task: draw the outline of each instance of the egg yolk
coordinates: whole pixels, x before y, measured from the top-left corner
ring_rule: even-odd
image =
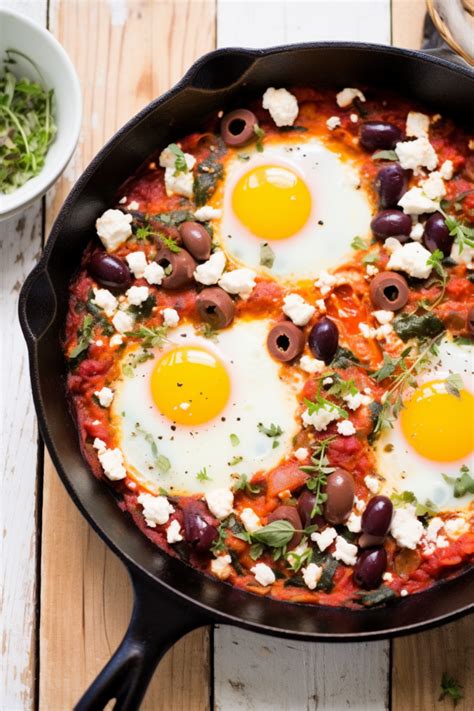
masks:
[[[232,197],[233,210],[239,219],[255,236],[268,240],[286,239],[297,233],[305,224],[309,217],[311,209],[311,196],[307,186],[297,174],[287,167],[275,165],[263,165],[254,168],[242,176],[235,186]]]
[[[417,388],[413,395],[402,410],[400,415],[401,427],[406,439],[421,456],[433,461],[447,462],[457,460],[470,454],[474,449],[474,397],[466,390],[461,390],[458,396],[447,392],[445,380],[437,380],[428,382]]]
[[[151,390],[153,399],[159,411],[174,422],[187,425],[197,425],[211,420],[223,410],[229,398],[231,386],[229,376],[223,363],[212,353],[200,347],[182,346],[166,352],[156,363],[151,376]]]

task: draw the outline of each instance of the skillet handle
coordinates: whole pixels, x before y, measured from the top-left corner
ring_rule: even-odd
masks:
[[[139,707],[158,663],[167,650],[179,639],[190,631],[211,622],[193,608],[185,607],[170,597],[164,597],[163,593],[143,578],[130,571],[134,594],[134,605],[129,626],[121,643],[112,657],[76,705],[73,711],[98,711],[104,708],[110,700],[115,699],[114,711],[136,711]]]

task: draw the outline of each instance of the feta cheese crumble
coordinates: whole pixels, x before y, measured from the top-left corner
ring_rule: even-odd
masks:
[[[469,531],[469,527],[468,523],[463,517],[459,516],[458,517],[449,519],[444,522],[444,527],[446,534],[450,539],[455,540],[465,533]]]
[[[94,297],[91,302],[97,306],[105,312],[107,316],[111,317],[115,311],[118,305],[118,302],[116,298],[109,290],[105,289],[93,289]]]
[[[112,402],[114,397],[114,393],[109,387],[104,387],[100,390],[93,393],[97,398],[102,408],[106,408],[110,406]]]
[[[415,241],[421,241],[424,233],[424,226],[422,223],[418,222],[414,224],[411,230],[410,235],[411,239]]]
[[[417,175],[422,167],[431,171],[435,170],[438,163],[438,157],[433,147],[426,136],[422,136],[412,141],[405,141],[396,143],[395,151],[399,160],[400,164],[403,169],[412,169]]]
[[[186,170],[177,170],[176,167],[177,156],[168,145],[161,153],[159,159],[159,163],[161,167],[165,168],[165,175],[164,177],[167,196],[171,196],[175,194],[190,198],[193,196],[193,186],[194,178],[192,170],[196,162],[195,158],[191,154],[183,153],[184,159],[186,166]]]
[[[327,119],[326,124],[328,129],[332,131],[333,130],[337,127],[341,126],[341,121],[339,117],[334,115]]]
[[[247,268],[242,268],[227,272],[218,281],[219,286],[227,292],[231,294],[237,294],[242,298],[247,298],[252,291],[255,285],[255,273],[251,270]]]
[[[222,215],[222,210],[211,207],[206,205],[201,207],[194,212],[194,217],[196,221],[202,222],[206,222],[215,219],[219,219]]]
[[[129,254],[125,258],[131,271],[137,279],[143,277],[147,263],[146,256],[144,252],[140,251],[136,251]]]
[[[410,111],[407,116],[406,125],[406,136],[413,137],[419,138],[428,135],[430,120],[426,114]]]
[[[371,493],[376,494],[377,494],[380,488],[380,480],[376,477],[369,475],[367,475],[364,479],[364,483]]]
[[[124,242],[131,236],[132,232],[131,228],[132,216],[116,209],[109,209],[103,213],[103,215],[96,220],[96,230],[99,237],[107,252],[113,252]]]
[[[138,503],[143,507],[143,515],[147,525],[151,528],[156,528],[157,525],[163,525],[167,523],[171,514],[176,510],[173,507],[165,496],[157,496],[147,493],[141,493],[137,498]]]
[[[355,533],[359,533],[361,530],[361,516],[353,512],[352,511],[346,523],[346,525],[349,531]]]
[[[312,414],[310,415],[307,409],[302,415],[302,421],[305,426],[309,426],[311,425],[319,432],[326,430],[328,425],[333,421],[339,419],[340,415],[338,410],[329,403],[327,403]]]
[[[459,245],[455,242],[453,245],[450,256],[456,263],[460,264],[465,263],[468,269],[474,269],[474,248],[466,245],[463,248],[462,253],[459,248]]]
[[[311,374],[317,373],[321,373],[326,368],[324,361],[313,358],[307,355],[303,355],[300,359],[299,363],[299,367],[304,371]]]
[[[337,432],[344,436],[350,436],[356,433],[356,430],[353,424],[350,420],[346,420],[337,423]]]
[[[111,449],[106,448],[98,450],[98,457],[105,474],[111,481],[117,481],[126,478],[126,471],[123,462],[123,455],[119,448]]]
[[[274,583],[276,579],[275,575],[272,569],[267,565],[263,563],[258,563],[250,569],[254,575],[257,582],[264,587],[270,585]]]
[[[151,285],[161,285],[163,279],[165,274],[163,267],[154,261],[146,265],[143,276],[147,282]]]
[[[355,88],[346,87],[336,95],[336,101],[338,106],[342,108],[346,108],[352,104],[355,98],[358,98],[361,102],[365,102],[366,98],[362,92]]]
[[[424,191],[421,187],[413,187],[404,194],[399,200],[398,205],[403,208],[403,213],[410,215],[417,215],[434,212],[438,210],[439,204],[426,195]]]
[[[180,319],[179,314],[176,309],[172,308],[166,308],[160,311],[163,317],[163,324],[168,327],[174,327],[178,325]]]
[[[337,535],[337,531],[332,527],[327,527],[321,532],[315,532],[311,534],[311,540],[315,542],[318,546],[318,547],[322,552],[328,548],[332,544],[335,539]]]
[[[420,185],[425,195],[432,200],[438,201],[446,194],[446,190],[443,179],[439,171],[434,171],[430,173],[427,179],[421,182]]]
[[[260,519],[256,513],[250,508],[244,508],[240,514],[240,518],[247,532],[252,533],[261,527],[261,523]]]
[[[305,584],[310,590],[314,590],[317,586],[323,571],[323,568],[314,563],[310,563],[306,568],[302,568],[302,574]]]
[[[134,320],[132,316],[124,311],[119,310],[115,314],[112,319],[112,323],[117,331],[120,333],[125,333],[132,330],[134,325]]]
[[[336,545],[335,550],[333,554],[334,558],[341,561],[345,564],[349,566],[355,565],[357,558],[357,553],[358,549],[356,545],[349,543],[345,538],[341,536],[336,536]]]
[[[295,458],[299,461],[301,462],[305,461],[308,457],[309,455],[309,451],[308,449],[304,447],[299,447],[294,453]]]
[[[131,286],[126,292],[126,297],[129,305],[138,306],[145,302],[149,295],[149,291],[148,287],[144,286]]]
[[[265,92],[263,96],[262,105],[264,109],[268,110],[277,127],[293,125],[299,111],[298,103],[296,97],[287,90],[283,88],[277,89],[270,87]]]
[[[224,519],[232,513],[234,496],[233,492],[229,489],[222,488],[218,488],[206,493],[205,498],[210,511],[217,519]]]
[[[443,162],[439,170],[441,177],[445,180],[451,180],[454,174],[454,169],[453,162],[448,159]]]
[[[178,520],[174,519],[169,525],[166,531],[167,541],[170,545],[171,544],[177,543],[183,540],[183,536],[181,535],[180,530],[181,529],[180,524]]]
[[[212,254],[208,260],[197,266],[194,275],[195,280],[200,283],[206,285],[212,285],[216,284],[222,276],[226,265],[226,258],[223,251],[217,251]]]
[[[315,312],[315,308],[309,304],[299,295],[295,293],[293,293],[284,297],[282,310],[285,315],[288,316],[293,323],[298,326],[303,326],[307,324]]]
[[[230,554],[225,554],[219,556],[211,561],[210,567],[213,574],[221,580],[226,580],[232,574],[232,570],[231,566],[232,560]]]
[[[391,534],[399,546],[408,549],[414,550],[421,539],[424,531],[422,523],[416,517],[416,510],[414,506],[409,505],[395,510],[392,520],[390,530]]]
[[[377,310],[372,312],[372,314],[381,325],[384,325],[389,323],[393,320],[394,316],[394,312],[386,310]]]
[[[399,242],[399,246],[391,255],[387,267],[388,270],[400,270],[415,278],[424,279],[428,278],[432,270],[431,265],[427,263],[432,253],[416,241],[402,245]]]
[[[322,270],[314,284],[320,291],[322,296],[326,296],[330,292],[334,286],[338,284],[338,279],[327,271],[326,270]]]

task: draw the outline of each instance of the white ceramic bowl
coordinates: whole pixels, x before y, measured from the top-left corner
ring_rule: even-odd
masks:
[[[60,176],[71,158],[79,137],[82,113],[82,99],[79,81],[74,66],[64,50],[51,33],[26,17],[12,11],[0,8],[0,60],[2,67],[6,49],[15,49],[25,54],[37,64],[44,78],[46,86],[54,89],[53,111],[57,127],[56,136],[48,151],[43,168],[40,173],[11,194],[0,193],[0,221],[7,218],[22,210],[44,194]],[[28,62],[18,59],[18,64],[13,65],[13,71],[31,79],[39,79]]]

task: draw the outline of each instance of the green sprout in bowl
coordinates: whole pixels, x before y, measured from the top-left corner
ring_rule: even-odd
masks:
[[[54,90],[45,88],[43,78],[39,69],[34,62],[21,52],[10,49],[6,51],[7,58],[4,63],[4,71],[0,79],[0,193],[12,193],[31,178],[39,174],[44,165],[46,154],[57,132],[52,110],[52,105]],[[21,57],[32,65],[39,78],[39,82],[15,75],[13,66],[17,63],[15,56]]]

